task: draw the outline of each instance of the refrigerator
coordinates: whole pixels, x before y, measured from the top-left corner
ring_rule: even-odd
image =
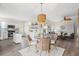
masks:
[[[1,22],[0,25],[0,40],[3,40],[8,38],[8,35],[7,24],[3,22]]]

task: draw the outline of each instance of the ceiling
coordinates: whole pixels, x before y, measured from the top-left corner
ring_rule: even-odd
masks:
[[[12,20],[26,21],[30,20],[28,19],[33,19],[33,20],[37,19],[37,15],[41,13],[41,5],[38,3],[0,3],[0,18]],[[44,3],[42,7],[43,7],[43,13],[46,13],[47,15],[47,19],[50,20],[54,20],[52,21],[56,20],[59,21],[57,20],[63,19],[64,16],[75,16],[79,7],[79,3]]]

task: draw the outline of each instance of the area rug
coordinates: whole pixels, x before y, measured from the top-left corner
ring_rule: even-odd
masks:
[[[40,52],[37,52],[36,48],[34,46],[30,46],[32,47],[29,47],[19,50],[19,53],[23,56],[40,56]],[[65,50],[65,49],[60,47],[56,47],[52,49],[50,53],[50,56],[62,56]],[[49,56],[47,52],[43,52],[42,51],[41,56]]]

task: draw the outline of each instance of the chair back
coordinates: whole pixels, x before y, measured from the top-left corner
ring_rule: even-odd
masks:
[[[29,41],[32,41],[32,37],[31,39],[30,35],[27,35]]]
[[[57,38],[57,34],[52,34],[51,37],[52,40],[56,40]]]
[[[48,39],[42,39],[42,50],[47,50],[48,51],[50,47],[50,40]]]
[[[39,45],[39,49],[41,49],[43,51],[49,51],[50,47],[50,40],[48,39],[40,39]]]

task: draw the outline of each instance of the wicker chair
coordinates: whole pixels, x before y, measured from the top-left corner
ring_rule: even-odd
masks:
[[[36,46],[37,46],[37,40],[35,41],[36,40],[32,40],[32,39],[29,34],[28,36],[27,34],[28,40],[27,40],[29,44],[29,47],[33,45]]]
[[[40,41],[39,41],[37,46],[40,52],[40,56],[42,52],[43,51],[47,51],[45,52],[50,53],[50,39],[46,39],[42,38],[44,39],[40,39]]]
[[[51,49],[56,48],[56,44],[57,38],[58,37],[57,34],[52,34],[50,39],[51,39],[50,47]]]

